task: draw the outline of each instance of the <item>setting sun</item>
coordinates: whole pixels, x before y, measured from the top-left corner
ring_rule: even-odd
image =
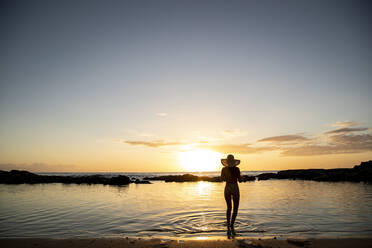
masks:
[[[194,172],[213,171],[217,170],[217,168],[220,162],[221,154],[217,152],[212,151],[203,149],[196,149],[198,150],[194,150],[179,152],[179,160],[182,167],[186,170],[190,172]]]

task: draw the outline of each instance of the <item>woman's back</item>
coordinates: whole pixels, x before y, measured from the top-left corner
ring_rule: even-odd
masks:
[[[240,169],[237,167],[224,167],[221,172],[221,179],[227,183],[234,184],[236,184],[239,179],[240,181]]]

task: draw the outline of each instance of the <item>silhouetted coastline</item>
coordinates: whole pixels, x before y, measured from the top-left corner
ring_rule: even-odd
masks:
[[[325,181],[330,181],[335,182],[339,181],[360,182],[372,182],[372,160],[368,160],[370,161],[363,162],[359,165],[357,165],[352,168],[323,169],[310,169],[288,170],[279,171],[276,173],[264,173],[256,176],[258,180],[279,179],[291,179],[295,180],[297,179],[302,180]]]
[[[198,181],[217,182],[222,182],[220,176],[216,177],[201,176],[197,176],[190,174],[184,174],[182,175],[167,175],[163,176],[147,177],[143,178],[146,180],[155,181],[175,182],[194,182]],[[245,175],[243,176],[242,177],[242,182],[252,181],[256,180],[256,176],[251,176]]]
[[[278,171],[277,173],[263,173],[256,176],[248,176],[246,175],[242,176],[242,182],[253,181],[257,179],[259,180],[278,179],[291,179],[322,181],[331,181],[368,182],[372,182],[372,160],[365,162],[361,162],[361,164],[354,166],[354,168],[321,169],[309,169],[287,170]],[[171,175],[152,177],[146,177],[145,180],[158,180],[168,182],[189,182],[198,181],[221,182],[220,177],[215,177],[197,176],[189,174],[182,175]]]
[[[195,182],[199,181],[214,182],[222,182],[220,177],[198,176],[190,174],[176,175],[169,175],[150,177],[145,177],[144,180],[134,179],[131,180],[128,176],[122,175],[116,176],[109,178],[101,175],[81,176],[53,176],[39,175],[26,171],[17,170],[5,171],[0,170],[0,184],[24,184],[53,183],[76,184],[88,184],[121,185],[127,185],[131,183],[140,184],[150,184],[150,181],[181,182]],[[281,179],[303,180],[324,181],[336,182],[340,181],[357,182],[372,182],[372,160],[364,162],[351,168],[323,169],[310,169],[288,170],[283,170],[276,173],[263,173],[256,176],[250,176],[246,175],[242,176],[242,182],[246,182],[258,180]]]
[[[142,184],[149,184],[149,181],[138,180],[131,180],[128,176],[122,175],[117,176],[109,178],[100,175],[82,176],[53,176],[39,175],[26,171],[14,170],[8,171],[0,171],[0,183],[5,184],[25,184],[53,183],[76,184],[93,184],[116,185],[127,185],[131,183]]]

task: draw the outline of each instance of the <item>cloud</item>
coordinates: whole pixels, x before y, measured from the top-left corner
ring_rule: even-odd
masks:
[[[372,135],[370,134],[350,135],[346,135],[343,134],[339,135],[334,135],[329,137],[330,142],[336,144],[342,144],[349,145],[353,144],[354,145],[358,145],[358,148],[372,148]]]
[[[306,145],[306,146],[287,148],[283,150],[279,153],[283,156],[307,156],[320,155],[333,154],[348,153],[352,153],[346,149],[340,149],[340,147],[335,147],[327,145]]]
[[[261,141],[277,142],[278,145],[274,146],[255,146],[251,144],[231,145],[215,145],[201,146],[204,148],[213,150],[222,153],[251,154],[273,151],[278,151],[283,156],[308,156],[332,154],[339,154],[358,153],[372,151],[372,134],[362,134],[358,135],[342,134],[338,134],[329,136],[326,142],[321,144],[315,139],[310,143],[307,142],[303,143],[285,143],[283,147],[281,142],[294,141],[308,141],[308,138],[296,135],[276,136],[262,139]]]
[[[340,134],[338,135],[334,135],[329,137],[327,144],[321,145],[317,144],[305,145],[298,147],[289,147],[281,149],[281,155],[286,156],[309,156],[314,155],[337,154],[358,153],[372,151],[372,135],[370,134],[352,135]]]
[[[67,172],[76,171],[76,165],[61,165],[59,164],[55,165],[43,163],[22,164],[6,163],[2,163],[4,164],[0,164],[0,170],[7,170],[5,171],[14,170],[26,170],[32,172]]]
[[[330,126],[335,127],[339,127],[343,128],[345,127],[356,126],[360,124],[360,123],[353,121],[345,121],[341,122],[337,122],[330,125]]]
[[[155,114],[158,116],[161,117],[165,117],[169,114],[164,112],[160,112]]]
[[[258,140],[258,142],[275,142],[279,143],[284,142],[290,142],[297,141],[295,142],[301,141],[305,141],[309,140],[309,139],[300,135],[284,135],[280,136],[277,136],[269,137]]]
[[[146,146],[156,148],[164,146],[173,146],[182,145],[185,143],[179,142],[168,142],[161,140],[158,140],[154,141],[125,141],[123,142],[134,146],[139,145]]]
[[[325,134],[329,134],[346,133],[355,132],[366,131],[370,129],[366,127],[353,128],[350,128],[346,127],[347,128],[341,128],[325,132]]]

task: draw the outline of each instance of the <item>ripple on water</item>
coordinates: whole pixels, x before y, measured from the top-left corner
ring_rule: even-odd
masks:
[[[208,235],[212,236],[219,235],[217,236],[225,235],[227,229],[225,211],[217,210],[194,210],[190,211],[180,211],[168,213],[163,213],[162,215],[156,216],[160,219],[165,220],[155,227],[139,230],[140,233],[151,235],[157,233],[168,233],[177,236],[187,237],[188,236],[193,236]],[[262,233],[266,231],[258,229],[250,223],[237,220],[235,225],[238,230],[239,228],[239,233]]]

